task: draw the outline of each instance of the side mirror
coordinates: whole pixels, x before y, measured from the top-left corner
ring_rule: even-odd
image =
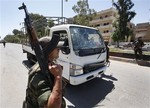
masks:
[[[61,48],[61,52],[64,54],[69,54],[70,53],[70,49],[69,46],[65,46]]]

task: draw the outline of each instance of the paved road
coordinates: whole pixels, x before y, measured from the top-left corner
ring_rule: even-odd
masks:
[[[13,44],[6,44],[6,46],[4,49],[1,43],[0,45],[0,56],[1,54],[0,61],[0,91],[1,89],[0,96],[0,108],[21,108],[23,99],[24,99],[25,95],[25,91],[27,80],[27,69],[22,63],[24,59],[25,61],[25,54],[23,54],[21,49],[21,45]]]
[[[150,67],[140,66],[136,64],[121,62],[111,60],[111,63],[105,74],[104,73],[103,78],[99,78],[99,77],[93,80],[78,86],[73,86],[69,85],[66,87],[66,91],[65,98],[67,102],[67,108],[150,108]],[[0,44],[0,108],[21,108],[22,104],[22,102],[24,99],[27,80],[27,75],[28,69],[25,67],[29,67],[31,66],[27,60],[26,59],[26,54],[23,54],[21,49],[21,45],[13,44],[6,44],[6,48],[3,48],[2,44]]]

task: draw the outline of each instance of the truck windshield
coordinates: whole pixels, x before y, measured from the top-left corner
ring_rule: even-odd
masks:
[[[96,53],[100,53],[101,49],[103,49],[105,45],[104,46],[104,42],[101,35],[98,30],[87,28],[81,27],[71,26],[70,29],[71,36],[72,40],[73,48],[74,51],[78,51],[80,54],[80,52],[84,52],[85,55],[96,54]]]

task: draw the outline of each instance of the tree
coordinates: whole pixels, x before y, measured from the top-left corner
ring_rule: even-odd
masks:
[[[42,16],[44,15],[35,14],[31,13],[30,16],[34,27],[38,35],[38,37],[42,37],[45,33],[45,28],[47,25],[47,21],[46,17]]]
[[[113,4],[118,11],[119,17],[117,20],[117,22],[115,22],[114,26],[116,30],[115,30],[113,35],[113,39],[116,39],[113,41],[117,41],[118,44],[117,45],[119,48],[119,41],[121,40],[125,40],[125,38],[128,38],[130,34],[131,34],[133,33],[127,25],[136,14],[134,11],[130,11],[134,5],[132,1],[130,0],[118,0],[118,1],[116,4],[113,0]]]
[[[48,23],[48,27],[53,27],[54,25],[54,21],[50,19],[48,19],[47,22]]]
[[[16,29],[15,29],[12,31],[14,35],[17,35],[21,33],[22,32]]]
[[[79,0],[77,3],[77,5],[74,5],[72,8],[75,13],[77,13],[77,14],[74,18],[74,23],[78,24],[83,25],[89,26],[89,21],[92,20],[93,16],[97,15],[96,14],[96,11],[94,9],[90,9],[89,7],[88,0]]]
[[[54,24],[53,20],[49,19],[48,19],[42,15],[36,14],[31,13],[30,16],[32,20],[33,25],[38,35],[38,37],[42,37],[42,36],[46,35],[45,28],[54,26]]]
[[[12,43],[19,43],[20,39],[15,35],[6,35],[4,38],[5,41]]]

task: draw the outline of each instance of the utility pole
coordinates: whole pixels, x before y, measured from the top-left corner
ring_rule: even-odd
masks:
[[[149,15],[149,24],[150,22],[150,14]],[[149,8],[149,13],[150,13],[150,9]]]
[[[61,11],[62,23],[63,21],[63,0],[61,0]]]

